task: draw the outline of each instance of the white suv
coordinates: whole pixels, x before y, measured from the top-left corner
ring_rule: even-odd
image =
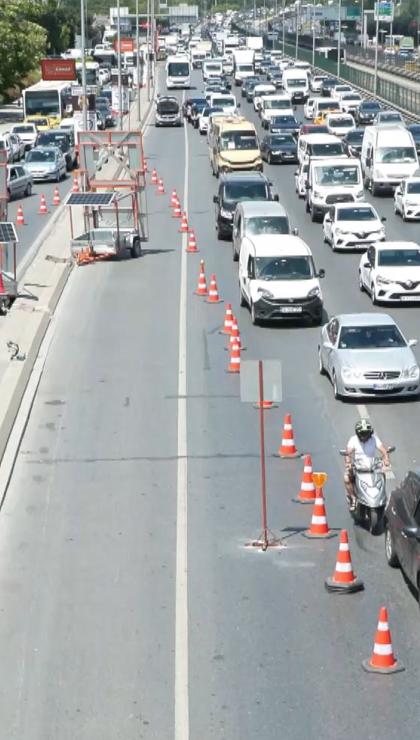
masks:
[[[350,203],[336,204],[330,207],[324,217],[323,226],[324,241],[331,244],[332,250],[359,249],[364,249],[371,244],[385,239],[385,231],[383,223],[386,219],[381,219],[372,205],[366,201],[357,203]]]

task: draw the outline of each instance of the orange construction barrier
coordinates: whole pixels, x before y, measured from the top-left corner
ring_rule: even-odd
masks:
[[[232,321],[232,306],[229,302],[226,307],[226,309],[223,328],[221,329],[219,333],[222,334],[230,336],[231,335]]]
[[[209,289],[208,293],[208,297],[206,299],[206,303],[213,303],[213,304],[222,302],[219,296],[216,279],[216,275],[212,274],[211,276]]]
[[[316,486],[316,496],[312,513],[310,528],[301,534],[308,538],[328,538],[335,535],[329,530],[326,514],[325,504],[322,486],[322,484],[318,484],[316,477],[319,474],[313,474]]]
[[[280,446],[278,451],[278,455],[282,458],[295,458],[301,456],[297,449],[295,445],[292,423],[292,418],[290,414],[286,414],[284,420],[283,431],[283,435]]]
[[[325,584],[326,588],[329,592],[344,593],[353,593],[364,589],[364,583],[355,575],[353,571],[347,531],[343,529],[340,535],[340,541],[335,570],[332,577],[326,579]]]
[[[388,620],[388,613],[386,607],[381,607],[379,613],[378,623],[376,632],[374,645],[372,654],[370,659],[362,662],[363,668],[368,672],[387,674],[404,671],[404,666],[394,657],[390,630]]]
[[[292,500],[296,502],[304,504],[314,503],[315,499],[315,486],[313,476],[312,460],[310,455],[305,455],[303,473],[301,483],[300,491],[297,497]]]
[[[21,226],[25,225],[24,215],[22,206],[20,204],[17,209],[16,224],[17,226]]]
[[[198,286],[195,292],[196,295],[202,296],[206,296],[208,295],[206,279],[205,274],[205,265],[204,260],[200,260],[200,269],[198,282]]]
[[[42,215],[44,215],[48,214],[48,210],[45,195],[41,194],[40,199],[40,204],[38,213]]]

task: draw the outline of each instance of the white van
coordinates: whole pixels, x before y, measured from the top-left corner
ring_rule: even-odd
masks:
[[[276,88],[273,84],[269,83],[258,83],[254,88],[252,92],[254,111],[258,112],[263,97],[275,94],[276,92]]]
[[[283,205],[275,201],[267,201],[252,200],[239,202],[235,210],[233,221],[232,246],[232,254],[234,262],[238,260],[243,239],[261,235],[297,234],[297,228],[291,231],[288,214]]]
[[[278,95],[270,95],[261,97],[261,102],[259,111],[262,127],[268,129],[269,127],[270,120],[273,116],[285,114],[288,115],[293,115],[293,105],[290,96],[283,94]]]
[[[331,157],[335,159],[339,157],[344,159],[348,157],[341,139],[331,134],[325,134],[311,133],[299,137],[298,142],[298,161],[302,163],[309,160],[309,158],[316,157],[324,159]]]
[[[214,59],[208,59],[202,62],[202,73],[203,81],[205,82],[209,81],[213,78],[217,77],[221,77],[223,73],[223,65],[222,60]]]
[[[324,270],[316,271],[310,247],[299,237],[294,235],[259,235],[244,238],[241,245],[239,261],[239,279],[240,301],[242,306],[249,305],[252,323],[257,324],[263,320],[303,319],[315,324],[321,324],[323,312],[323,299],[319,281],[325,274]]]
[[[381,191],[390,189],[399,185],[402,180],[413,175],[419,166],[418,157],[414,141],[411,132],[401,126],[391,127],[371,126],[365,128],[362,146],[361,161],[365,187],[371,189],[372,195],[376,195]]]
[[[291,98],[294,103],[304,103],[309,95],[309,88],[308,75],[306,69],[294,67],[293,68],[285,69],[283,73],[282,82],[284,90]]]
[[[360,160],[355,158],[341,159],[330,158],[332,159],[317,159],[309,161],[309,166],[306,202],[306,211],[310,212],[312,221],[322,220],[323,216],[332,204],[344,202],[356,202],[364,200],[363,180]]]
[[[233,114],[237,111],[238,105],[235,96],[228,93],[226,94],[218,92],[211,94],[209,103],[210,107],[217,107],[222,109],[223,113]]]

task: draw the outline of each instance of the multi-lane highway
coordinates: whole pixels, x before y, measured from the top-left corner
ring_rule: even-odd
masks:
[[[9,740],[139,740],[249,740],[258,736],[266,740],[416,738],[418,733],[419,632],[417,603],[400,573],[386,566],[382,538],[353,527],[345,506],[340,449],[348,438],[363,407],[335,401],[328,380],[319,376],[317,357],[319,329],[296,325],[253,327],[247,309],[239,308],[237,265],[232,262],[230,243],[216,240],[212,198],[217,186],[209,168],[206,140],[191,128],[156,129],[150,124],[144,136],[149,163],[164,180],[167,196],[158,196],[149,184],[150,240],[141,259],[97,264],[73,271],[55,319],[52,341],[0,519],[1,655],[4,679],[0,692],[1,734]],[[227,301],[233,303],[246,349],[241,359],[279,359],[283,369],[283,404],[265,414],[270,525],[288,547],[263,552],[244,547],[260,531],[258,414],[251,405],[240,403],[238,376],[227,374],[226,340],[219,334]],[[309,521],[311,511],[290,501],[298,493],[303,461],[276,458],[285,412],[292,412],[298,450],[312,453],[315,467],[330,474],[325,491],[330,528],[349,528],[354,566],[365,582],[365,591],[343,599],[325,592],[324,580],[334,569],[338,540],[308,541],[301,536]],[[323,243],[321,224],[313,224],[295,193],[292,165],[265,167],[292,221],[312,249],[317,265],[326,269],[323,290],[327,317],[339,312],[374,310],[367,295],[359,293],[356,254],[335,254]],[[398,447],[392,461],[397,481],[417,462],[418,402],[371,402],[366,408],[381,439]],[[371,655],[379,605],[389,606],[395,651],[406,667],[405,673],[382,677],[364,673],[360,662]],[[176,188],[196,233],[200,254],[190,255],[168,207],[171,188]],[[394,214],[390,198],[369,198],[386,218],[387,237],[418,240],[418,225],[403,224]],[[195,295],[200,259],[205,259],[207,275],[215,271],[223,304],[210,305]],[[418,310],[406,307],[390,311],[409,338],[419,335]],[[251,105],[242,102],[242,113],[256,121]],[[201,92],[201,74],[194,73],[194,83]]]

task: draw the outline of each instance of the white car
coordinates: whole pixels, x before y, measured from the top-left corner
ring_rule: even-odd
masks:
[[[420,303],[420,245],[414,242],[392,241],[373,244],[368,249],[366,253],[362,255],[359,267],[359,286],[361,291],[365,291],[369,293],[373,304],[384,303]]]
[[[276,92],[276,87],[271,84],[259,84],[254,87],[253,93],[253,104],[255,112],[258,112],[261,104],[261,100],[263,96],[274,95]]]
[[[28,150],[34,147],[38,134],[37,126],[33,123],[19,123],[21,124],[16,124],[11,127],[10,132],[19,136],[20,139],[23,143],[26,150]]]
[[[317,100],[313,97],[309,97],[304,105],[304,115],[305,119],[307,119],[312,120],[314,116],[314,112],[315,100]]]
[[[322,87],[322,84],[326,78],[326,75],[313,75],[310,79],[310,88],[312,92],[320,92]]]
[[[403,220],[420,220],[420,177],[416,176],[412,176],[403,180],[396,189],[394,195],[394,210],[396,214],[400,214]]]
[[[309,164],[307,160],[299,165],[299,168],[295,172],[295,186],[296,192],[300,198],[304,198],[306,194],[306,187],[308,180]]]
[[[360,94],[354,91],[350,92],[347,92],[342,95],[339,102],[341,110],[346,113],[353,113],[357,111],[362,101],[362,98]]]
[[[199,133],[204,136],[207,132],[208,128],[208,124],[210,112],[210,108],[209,107],[205,107],[201,113],[198,118],[198,125]]]
[[[333,113],[328,113],[325,119],[325,124],[327,125],[329,133],[333,135],[343,137],[356,128],[356,125],[352,114],[342,113],[331,112]]]
[[[366,201],[356,203],[337,203],[331,206],[325,215],[323,223],[324,242],[329,243],[334,251],[349,249],[364,249],[371,244],[385,240],[385,231],[383,223],[386,219],[381,219],[372,205]]]
[[[335,100],[339,101],[341,98],[342,94],[346,93],[353,92],[353,88],[350,85],[346,84],[339,84],[332,88],[331,95],[331,97]]]

